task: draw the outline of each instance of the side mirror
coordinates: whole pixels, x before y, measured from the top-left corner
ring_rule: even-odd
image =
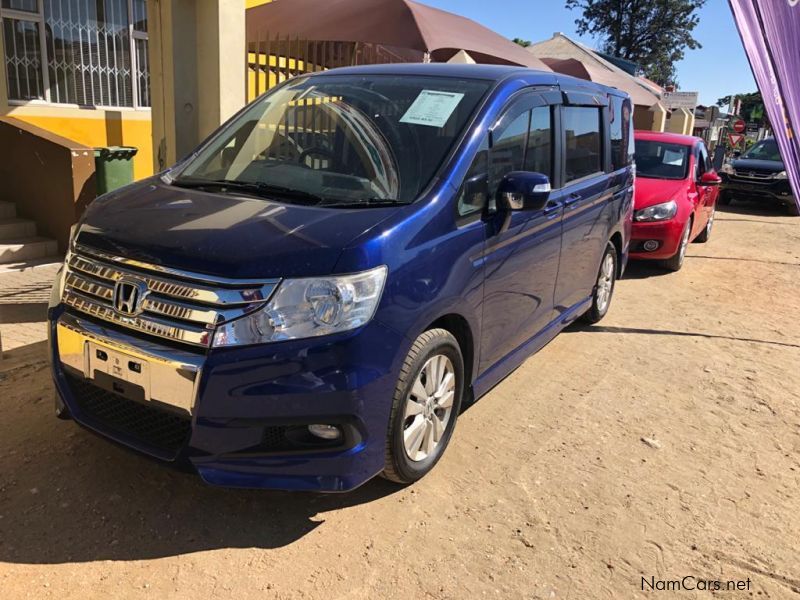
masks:
[[[551,186],[548,176],[537,172],[514,171],[505,175],[499,184],[496,197],[498,210],[505,212],[527,210],[541,210],[547,203],[551,190]]]
[[[733,157],[736,159],[740,158],[742,154],[742,152],[738,150],[735,150],[733,153]]]
[[[708,186],[717,186],[721,184],[721,179],[718,174],[714,171],[709,171],[701,175],[699,182],[701,185]]]
[[[489,193],[488,176],[485,172],[472,176],[465,180],[462,187],[463,193],[464,203],[471,206],[480,207],[485,206]]]

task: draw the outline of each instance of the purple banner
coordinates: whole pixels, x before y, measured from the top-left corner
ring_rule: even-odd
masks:
[[[751,66],[764,100],[766,110],[781,152],[796,202],[800,208],[800,114],[800,31],[800,0],[729,0]]]

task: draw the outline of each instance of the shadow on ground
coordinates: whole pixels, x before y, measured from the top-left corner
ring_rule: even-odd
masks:
[[[11,324],[29,322],[40,322],[46,320],[47,310],[47,302],[33,302],[31,303],[0,303],[0,324]]]
[[[584,323],[577,321],[564,330],[565,333],[585,332],[592,333],[626,334],[643,335],[670,336],[723,340],[768,345],[779,347],[800,349],[800,343],[785,342],[778,340],[769,340],[725,335],[702,332],[657,329],[594,325]]]
[[[717,204],[717,210],[721,213],[726,215],[724,219],[727,221],[733,221],[750,222],[777,225],[797,225],[793,222],[784,220],[775,220],[779,217],[786,217],[790,216],[786,208],[776,203],[739,200],[734,200],[732,204],[728,205]],[[736,215],[740,216],[744,218],[735,218]],[[728,215],[735,215],[734,217],[726,216]],[[760,219],[752,217],[761,217]]]
[[[291,544],[325,523],[321,513],[371,502],[402,489],[382,479],[373,480],[352,493],[336,495],[220,489],[206,485],[195,475],[181,472],[117,447],[68,421],[58,421],[52,414],[52,387],[48,368],[41,358],[31,363],[30,355],[43,356],[43,343],[8,353],[5,361],[0,362],[0,405],[4,414],[0,427],[0,562],[47,564],[104,560],[135,560],[170,556],[219,548],[276,548]],[[27,357],[26,361],[13,360],[16,355]]]
[[[671,272],[662,266],[659,261],[651,260],[629,260],[624,273],[623,279],[646,279],[652,277],[658,277],[667,275]]]

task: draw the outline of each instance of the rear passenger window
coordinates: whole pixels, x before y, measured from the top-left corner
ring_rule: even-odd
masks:
[[[553,148],[552,139],[552,124],[551,107],[537,107],[532,111],[527,153],[525,159],[524,170],[545,174],[552,180],[552,152]]]
[[[589,107],[564,107],[564,127],[566,138],[565,160],[566,182],[573,181],[598,172],[602,170],[601,112],[599,108]]]
[[[630,101],[611,94],[609,109],[609,133],[611,145],[611,170],[615,171],[630,165],[633,161],[632,126],[632,111]]]

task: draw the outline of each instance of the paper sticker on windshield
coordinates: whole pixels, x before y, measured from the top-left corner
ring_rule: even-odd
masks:
[[[667,149],[665,149],[663,160],[663,163],[667,165],[678,166],[682,166],[683,164],[684,155],[682,151],[674,151]]]
[[[423,90],[400,120],[401,123],[406,123],[436,127],[440,128],[444,126],[464,96],[464,94],[429,90]]]

